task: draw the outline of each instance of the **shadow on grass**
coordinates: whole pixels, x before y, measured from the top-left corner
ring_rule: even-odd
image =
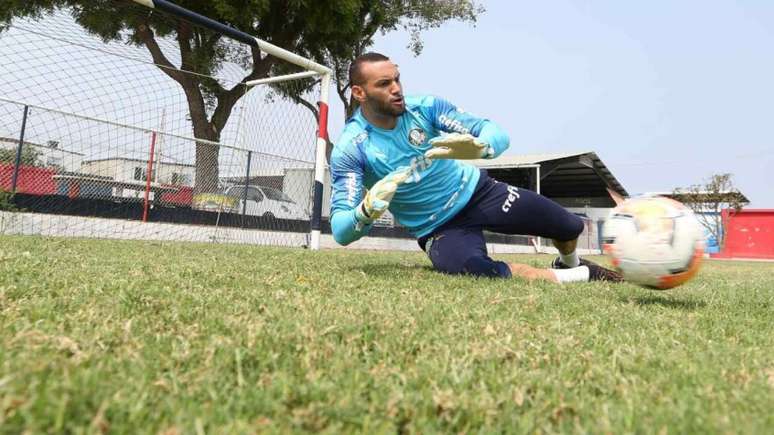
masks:
[[[690,311],[705,307],[706,303],[702,301],[673,299],[655,295],[651,296],[647,296],[625,297],[621,298],[621,302],[632,303],[641,306],[659,305],[667,308],[678,309]]]
[[[354,266],[347,268],[353,272],[362,272],[370,276],[375,276],[393,278],[397,275],[400,276],[409,276],[416,272],[435,272],[431,265],[417,264],[407,264],[395,263],[393,264],[367,264],[358,266]]]

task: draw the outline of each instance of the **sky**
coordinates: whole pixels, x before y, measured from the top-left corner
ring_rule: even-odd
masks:
[[[774,208],[774,0],[679,0],[622,1],[618,0],[553,0],[533,1],[481,0],[486,10],[475,26],[452,22],[423,34],[424,52],[415,58],[407,48],[408,33],[400,31],[378,37],[373,49],[389,56],[399,65],[405,94],[438,94],[474,114],[493,120],[509,132],[512,147],[505,154],[584,151],[595,151],[630,194],[661,191],[703,183],[711,174],[732,173],[737,187],[750,199],[752,208]],[[340,102],[333,100],[331,132],[335,139],[343,127]]]

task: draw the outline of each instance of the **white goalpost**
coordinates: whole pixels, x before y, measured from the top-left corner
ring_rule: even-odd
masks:
[[[220,32],[234,39],[258,48],[268,54],[308,70],[303,72],[268,78],[249,81],[244,84],[250,86],[302,79],[319,76],[321,80],[320,86],[318,132],[316,144],[314,180],[313,208],[310,237],[310,248],[318,251],[320,244],[321,216],[325,165],[325,152],[328,138],[327,131],[328,105],[329,90],[332,71],[329,68],[262,40],[186,9],[176,5],[166,0],[134,0],[135,2],[151,8],[158,8]]]
[[[150,29],[124,28],[111,40],[90,33],[74,21],[72,9],[56,9],[48,15],[14,19],[0,34],[0,126],[0,190],[13,197],[13,205],[0,210],[0,234],[22,234],[129,239],[206,241],[320,247],[329,93],[332,70],[299,55],[165,0],[115,0],[108,4],[138,22],[146,20]],[[200,72],[183,46],[192,42],[168,30],[185,28],[203,40],[213,41],[214,50],[227,55]],[[256,63],[268,61],[268,66],[258,75]]]

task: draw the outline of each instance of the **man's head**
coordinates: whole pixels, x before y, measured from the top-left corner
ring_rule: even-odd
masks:
[[[365,112],[383,118],[395,118],[405,112],[405,107],[399,73],[397,65],[393,64],[388,57],[378,53],[366,53],[356,58],[350,66],[349,75],[352,95],[360,104]]]

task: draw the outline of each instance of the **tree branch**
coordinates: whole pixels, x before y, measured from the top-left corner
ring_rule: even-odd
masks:
[[[220,132],[224,127],[228,120],[233,107],[239,99],[247,92],[244,83],[261,78],[267,77],[272,68],[277,63],[277,58],[269,55],[261,57],[260,49],[256,47],[251,47],[251,55],[253,62],[252,71],[248,74],[237,84],[230,89],[224,91],[218,95],[218,103],[212,117],[212,122],[213,128]],[[275,39],[279,46],[285,46],[292,37],[286,34]]]
[[[314,115],[316,119],[319,119],[319,110],[317,106],[308,101],[302,97],[294,97],[295,102],[302,105],[310,110]]]
[[[224,127],[228,120],[232,110],[237,101],[248,91],[244,83],[253,80],[266,77],[277,59],[269,55],[261,58],[260,51],[257,47],[251,47],[253,60],[253,67],[251,72],[243,78],[240,82],[229,89],[222,92],[218,95],[218,103],[211,120],[213,126],[219,133]]]
[[[141,25],[135,30],[135,34],[139,37],[150,53],[154,63],[165,74],[177,82],[182,85],[185,79],[184,73],[173,65],[166,57],[159,46],[152,31],[146,23]]]

